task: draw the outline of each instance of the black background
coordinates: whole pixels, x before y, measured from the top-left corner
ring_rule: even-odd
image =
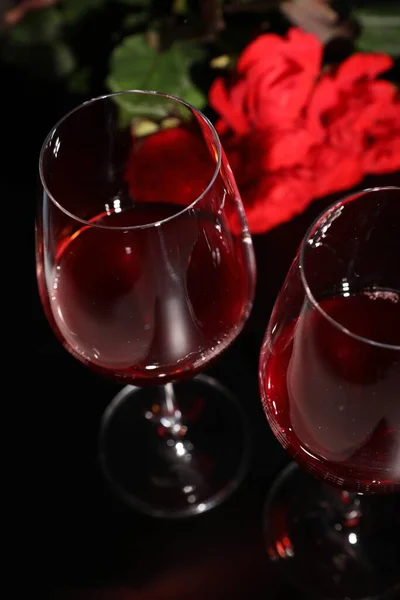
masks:
[[[227,503],[203,515],[179,521],[151,519],[124,507],[110,494],[99,472],[96,457],[96,436],[102,412],[119,387],[98,377],[68,355],[55,338],[42,312],[36,286],[34,258],[34,219],[40,191],[37,169],[40,146],[49,129],[77,100],[66,97],[58,88],[39,88],[19,74],[2,68],[3,170],[0,178],[3,226],[4,349],[7,355],[3,374],[4,388],[3,439],[5,443],[3,487],[16,517],[2,513],[12,527],[18,573],[12,597],[23,597],[18,591],[24,583],[41,597],[81,600],[190,599],[227,600],[269,598],[302,598],[272,568],[265,556],[262,527],[262,510],[265,496],[274,477],[289,460],[273,436],[262,411],[257,384],[258,353],[273,302],[302,237],[315,216],[337,197],[317,201],[299,218],[255,239],[258,273],[257,297],[252,316],[244,332],[210,371],[236,394],[250,418],[253,441],[252,461],[246,481]],[[400,185],[400,174],[366,180],[359,188],[375,185]]]

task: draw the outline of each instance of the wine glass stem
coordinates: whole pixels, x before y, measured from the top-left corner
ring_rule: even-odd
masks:
[[[178,410],[176,405],[174,388],[172,383],[168,383],[163,386],[162,385],[160,389],[161,395],[161,403],[160,401],[161,408],[161,412],[167,416],[171,416],[176,417],[176,411]]]

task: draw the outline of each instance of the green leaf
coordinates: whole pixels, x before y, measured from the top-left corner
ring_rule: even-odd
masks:
[[[105,4],[107,0],[64,0],[62,7],[65,20],[71,23],[75,22],[81,18],[85,17],[88,11],[97,9],[102,8]]]
[[[29,12],[17,25],[10,30],[9,37],[15,44],[26,45],[50,42],[54,40],[59,36],[62,24],[62,19],[58,10],[51,7],[43,10]]]
[[[143,33],[126,37],[114,51],[111,58],[109,75],[107,81],[108,86],[112,92],[134,89],[159,91],[179,97],[193,104],[198,108],[202,108],[207,99],[193,83],[190,76],[190,66],[201,57],[201,48],[188,43],[176,43],[168,50],[160,52],[149,46]],[[156,118],[162,118],[168,115],[171,107],[166,101],[153,96],[150,101],[148,96],[141,97],[136,95],[132,97],[122,95],[115,98],[127,113]]]
[[[360,51],[369,52],[382,52],[394,55],[400,55],[400,6],[386,5],[382,5],[369,7],[355,12],[355,16],[361,26],[361,34],[357,41],[357,47]]]
[[[192,85],[185,90],[184,95],[184,100],[196,108],[201,109],[206,105],[206,98],[203,92],[196,86]]]
[[[76,66],[75,58],[70,49],[64,42],[59,41],[54,44],[52,48],[53,56],[53,71],[56,76],[61,78],[65,77],[73,72]]]

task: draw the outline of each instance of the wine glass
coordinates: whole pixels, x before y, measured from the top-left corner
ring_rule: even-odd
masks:
[[[64,347],[88,368],[125,385],[103,414],[99,438],[99,459],[106,478],[123,501],[152,516],[177,517],[201,513],[227,498],[241,481],[246,469],[249,449],[247,427],[241,407],[229,391],[209,376],[199,374],[233,342],[244,326],[252,306],[255,282],[255,266],[252,244],[237,187],[214,127],[202,113],[178,98],[152,91],[127,91],[89,100],[62,118],[51,130],[43,145],[40,157],[40,174],[44,192],[37,221],[37,266],[39,289],[46,316]]]
[[[399,491],[400,487],[400,188],[367,189],[333,205],[314,222],[304,239],[275,304],[261,350],[259,380],[263,406],[269,423],[279,442],[303,469],[292,463],[279,476],[268,497],[265,512],[265,533],[268,554],[297,585],[319,598],[374,598],[385,592],[398,593],[400,580],[400,546],[398,540],[400,513]]]

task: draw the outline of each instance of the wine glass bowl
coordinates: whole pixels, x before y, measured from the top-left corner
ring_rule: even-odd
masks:
[[[201,168],[196,164],[196,178],[191,181],[184,164],[176,164],[174,154],[176,137],[167,129],[167,140],[163,131],[138,139],[118,127],[118,107],[112,96],[93,101],[67,115],[49,135],[43,147],[41,159],[41,175],[45,191],[44,212],[39,222],[39,235],[45,248],[46,260],[40,273],[42,296],[53,326],[68,350],[93,369],[121,381],[137,385],[162,383],[193,375],[224,350],[237,335],[248,316],[252,301],[253,274],[250,238],[244,228],[237,234],[231,227],[232,212],[241,219],[242,209],[217,137],[205,139],[198,121],[192,119],[188,131],[196,142],[195,153],[202,158]],[[171,176],[184,184],[168,186]],[[149,194],[149,178],[154,180]]]
[[[349,491],[370,492],[391,492],[400,490],[400,271],[398,267],[400,258],[400,208],[399,191],[394,188],[361,193],[334,206],[317,221],[308,232],[275,306],[261,353],[260,384],[265,412],[273,430],[282,444],[302,465],[313,473]]]
[[[112,447],[102,448],[103,467],[108,456],[111,462],[105,469],[124,497],[131,497],[132,504],[152,514],[174,513],[170,498],[183,493],[185,479],[169,461],[170,445],[180,444],[187,427],[181,418],[185,413],[170,383],[192,378],[215,360],[240,333],[250,313],[254,296],[255,266],[252,245],[237,187],[214,128],[203,114],[179,99],[155,92],[127,91],[93,99],[74,109],[55,125],[42,146],[39,169],[44,193],[37,220],[37,269],[40,295],[47,317],[63,346],[91,370],[131,387],[121,395],[135,407],[126,412],[120,401],[114,403],[113,424],[108,410],[106,424],[115,433],[101,436]],[[127,456],[129,443],[120,441],[115,424],[124,429],[122,414],[129,414],[139,430],[143,451],[152,456],[148,471],[149,482],[135,481],[132,458]],[[236,416],[229,422],[230,393],[221,392],[219,409],[215,384],[209,388],[215,410],[227,413],[220,443],[237,443],[244,457],[244,429],[239,436]],[[205,473],[196,479],[204,482],[202,494],[199,489],[195,503],[212,506],[211,496],[223,500],[222,488],[230,493],[234,486],[222,475],[221,458],[207,457],[220,475],[205,486]],[[157,402],[159,413],[151,436],[145,421]],[[217,422],[204,410],[204,427]],[[121,478],[134,480],[127,490],[121,488]],[[241,460],[229,474],[244,473]],[[163,488],[169,487],[168,503],[163,505]],[[139,391],[145,386],[161,386],[148,393]],[[180,393],[190,396],[188,387],[179,387]],[[162,425],[175,419],[176,429]],[[198,444],[205,459],[207,444]],[[148,498],[157,498],[156,509]],[[164,481],[157,489],[153,481]],[[196,463],[194,448],[191,468]],[[146,486],[146,498],[139,497]],[[127,125],[127,105],[131,114]],[[201,386],[203,396],[207,384]],[[233,411],[241,410],[233,403]]]

